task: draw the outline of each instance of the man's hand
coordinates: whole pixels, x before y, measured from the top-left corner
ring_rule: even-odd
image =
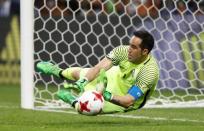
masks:
[[[112,93],[109,92],[105,90],[103,93],[103,96],[106,101],[111,101],[113,96]]]
[[[84,90],[85,85],[89,82],[88,81],[86,78],[82,78],[77,81],[73,83],[66,83],[64,84],[64,88],[67,88],[77,90],[79,92],[83,92]]]

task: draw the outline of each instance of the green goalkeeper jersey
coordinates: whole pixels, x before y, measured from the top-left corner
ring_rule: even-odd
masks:
[[[136,64],[129,61],[128,60],[128,50],[129,46],[119,46],[112,50],[106,57],[112,60],[113,67],[106,72],[107,78],[108,78],[108,82],[106,90],[110,92],[114,95],[122,95],[120,96],[126,95],[129,89],[134,85],[138,86],[142,91],[144,95],[137,100],[135,101],[134,105],[130,107],[127,109],[120,106],[118,106],[109,102],[106,102],[103,111],[106,112],[110,112],[125,111],[130,110],[137,109],[143,106],[148,98],[149,98],[154,91],[156,87],[159,77],[159,71],[157,63],[154,57],[150,55],[148,57],[145,61],[140,64]],[[96,81],[94,81],[90,83],[84,88],[86,89],[84,90],[92,88],[90,87],[95,88]]]

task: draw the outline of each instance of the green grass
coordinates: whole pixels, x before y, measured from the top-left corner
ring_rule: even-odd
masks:
[[[127,113],[119,114],[113,114],[116,116],[85,116],[77,114],[63,113],[52,112],[31,110],[20,109],[20,90],[19,86],[7,86],[3,85],[5,86],[0,86],[0,130],[3,131],[65,131],[125,131],[132,131],[136,130],[141,131],[193,131],[204,131],[204,112],[203,108],[170,109],[144,109]],[[133,118],[124,118],[127,117],[135,117]]]

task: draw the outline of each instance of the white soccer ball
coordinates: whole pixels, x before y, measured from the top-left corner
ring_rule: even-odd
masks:
[[[86,91],[79,97],[78,102],[78,109],[77,109],[79,113],[86,115],[96,115],[100,113],[101,112],[104,105],[104,99],[102,95],[99,92],[95,91]]]

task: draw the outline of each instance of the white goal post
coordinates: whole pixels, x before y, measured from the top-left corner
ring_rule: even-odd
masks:
[[[144,107],[159,107],[163,108],[170,107],[204,107],[204,15],[204,1],[193,1],[189,0],[185,1],[179,0],[144,0],[140,1],[136,0],[61,0],[21,0],[21,94],[22,108],[26,108],[30,109],[37,108],[69,108],[69,106],[56,98],[56,93],[62,86],[65,81],[52,76],[47,76],[37,72],[34,65],[40,61],[49,61],[54,63],[63,68],[70,66],[76,66],[89,67],[94,65],[106,54],[115,47],[124,44],[128,44],[131,35],[133,30],[146,29],[155,37],[155,46],[151,54],[157,58],[160,69],[160,78],[157,89],[149,102]]]
[[[20,12],[21,16],[20,20],[21,34],[21,58],[21,107],[27,109],[33,109],[34,107],[34,58],[33,56],[34,52],[33,43],[34,45],[33,36],[33,32],[34,28],[33,24],[34,14],[33,15],[34,7],[33,0],[21,0],[20,3]]]

